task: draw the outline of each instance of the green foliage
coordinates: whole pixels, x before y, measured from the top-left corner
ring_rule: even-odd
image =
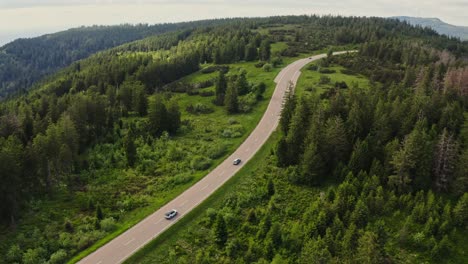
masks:
[[[228,234],[226,224],[224,218],[222,214],[218,214],[216,218],[216,220],[213,227],[214,236],[214,240],[220,247],[224,247],[224,246],[226,243],[228,238]]]
[[[228,85],[228,87],[226,91],[225,99],[224,103],[226,107],[228,113],[231,114],[237,113],[239,110],[239,106],[238,93],[237,86],[233,85]]]

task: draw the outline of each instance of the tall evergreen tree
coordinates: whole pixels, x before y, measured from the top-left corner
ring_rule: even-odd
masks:
[[[132,125],[128,130],[127,134],[124,139],[124,145],[127,162],[127,164],[131,167],[133,167],[135,163],[137,156],[137,150],[134,142],[135,138],[133,127]]]
[[[222,214],[218,214],[214,225],[214,233],[215,241],[220,247],[224,247],[225,243],[226,244],[228,237],[228,233],[226,225],[224,218]]]
[[[151,131],[154,136],[158,136],[162,134],[163,131],[167,131],[167,127],[168,127],[167,123],[171,121],[169,120],[168,119],[168,115],[166,106],[163,102],[161,97],[157,96],[150,104],[149,109],[149,114],[148,118],[150,131]]]
[[[215,90],[215,104],[218,105],[223,105],[227,88],[227,81],[225,75],[226,74],[222,71],[219,71],[219,73],[218,77],[216,81]]]
[[[227,111],[229,114],[233,114],[239,112],[239,107],[238,94],[237,87],[233,84],[232,83],[228,85],[226,92],[224,104],[225,104]]]

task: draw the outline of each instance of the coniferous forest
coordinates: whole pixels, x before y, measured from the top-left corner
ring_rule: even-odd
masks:
[[[117,235],[169,201],[204,176],[238,147],[259,121],[275,87],[273,80],[282,68],[295,60],[315,54],[328,53],[327,57],[306,67],[295,90],[286,96],[278,130],[247,168],[226,185],[226,191],[212,200],[166,240],[157,241],[128,261],[138,263],[461,263],[468,261],[466,246],[468,215],[468,43],[440,35],[432,30],[389,19],[348,17],[287,16],[281,17],[217,20],[161,26],[157,29],[126,29],[120,34],[108,33],[119,39],[82,51],[83,55],[64,58],[59,52],[76,53],[84,46],[72,43],[56,53],[59,61],[41,61],[42,68],[53,74],[36,82],[46,72],[32,73],[23,87],[28,92],[12,94],[0,103],[0,247],[1,263],[61,263],[78,260],[99,244]],[[332,56],[332,50],[358,50],[354,53]],[[66,36],[56,35],[58,43],[74,36],[74,31],[67,31]],[[44,54],[55,53],[32,43]],[[8,78],[2,80],[2,86],[13,80]]]

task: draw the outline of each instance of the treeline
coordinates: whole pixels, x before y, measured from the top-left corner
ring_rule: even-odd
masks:
[[[253,30],[263,27],[272,29],[268,31],[274,41],[287,41],[290,47],[281,54],[286,56],[295,55],[299,52],[307,52],[324,48],[330,45],[357,44],[371,41],[395,39],[404,36],[419,40],[425,44],[441,50],[445,49],[459,57],[468,53],[467,42],[463,43],[456,39],[438,35],[435,31],[427,28],[414,27],[405,22],[380,18],[340,17],[328,16],[285,16],[283,17],[223,19],[207,20],[172,24],[148,25],[99,26],[78,28],[30,39],[23,39],[17,40],[2,47],[0,55],[0,98],[19,92],[27,91],[33,83],[43,77],[90,55],[98,51],[114,47],[138,39],[153,35],[172,31],[200,29],[201,31],[216,28],[229,32],[233,30]],[[260,46],[260,39],[235,38],[234,40],[219,34],[221,41],[230,44],[223,47],[218,46],[216,41],[210,45],[216,47],[217,54],[214,59],[218,63],[227,63],[237,59],[254,60],[255,54],[254,46]],[[183,40],[186,36],[180,34],[170,41],[168,39],[150,38],[140,43],[126,44],[125,49],[135,51],[154,51],[160,47],[167,49],[174,45],[174,41]],[[288,30],[274,29],[275,25],[298,25],[302,27]],[[267,55],[260,52],[259,56]]]

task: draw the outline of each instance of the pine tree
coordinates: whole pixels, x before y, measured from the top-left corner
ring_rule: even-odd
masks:
[[[292,82],[290,82],[288,86],[288,88],[285,94],[283,106],[280,118],[279,125],[280,123],[280,128],[283,132],[286,137],[288,134],[289,129],[291,120],[293,115],[295,111],[296,103],[296,97],[294,96],[293,89],[294,88]]]
[[[124,139],[124,145],[126,156],[127,162],[130,167],[133,167],[135,163],[137,156],[137,150],[134,141],[134,135],[133,126],[130,126],[130,127],[125,138]]]
[[[448,133],[447,129],[444,129],[442,133],[439,138],[438,142],[436,146],[434,158],[434,170],[435,184],[436,190],[441,191],[448,191],[449,186],[451,183],[453,174],[457,160],[458,147],[456,142],[454,140],[452,135]]]
[[[96,217],[98,220],[102,220],[103,218],[103,213],[101,207],[101,206],[99,203],[96,208]]]
[[[453,210],[454,221],[461,227],[466,228],[468,227],[468,193],[463,193],[465,194],[461,197],[460,197],[456,205]]]
[[[219,71],[219,74],[216,82],[215,89],[215,97],[216,95],[215,104],[218,105],[223,105],[227,88],[227,81],[225,75],[223,71]]]
[[[261,43],[260,45],[259,52],[259,56],[261,61],[268,61],[270,60],[271,52],[271,45],[269,40],[268,39],[264,39]]]
[[[228,113],[231,114],[238,113],[239,111],[239,109],[238,94],[236,85],[230,84],[227,89],[224,103],[226,107]]]
[[[258,51],[256,46],[254,42],[250,42],[246,47],[245,54],[245,60],[248,61],[253,61],[257,59],[258,57]]]
[[[181,124],[181,113],[179,107],[179,106],[176,100],[170,100],[167,109],[167,121],[166,125],[167,127],[167,131],[171,134],[176,134]]]
[[[239,97],[240,96],[247,94],[249,91],[249,84],[246,78],[246,72],[244,71],[240,73],[236,80],[235,86],[236,86],[238,93]]]
[[[220,247],[224,247],[225,243],[226,244],[228,237],[228,233],[226,225],[224,218],[222,214],[218,214],[214,225],[214,233],[215,241]]]
[[[151,131],[154,136],[158,136],[162,134],[163,131],[167,131],[168,126],[167,123],[171,121],[169,120],[168,119],[168,115],[166,106],[163,102],[161,97],[156,97],[150,104],[149,114],[148,118],[150,131]]]
[[[358,239],[358,246],[356,254],[356,260],[360,263],[370,264],[377,263],[382,263],[382,254],[379,248],[377,241],[377,236],[374,232],[367,231]]]

